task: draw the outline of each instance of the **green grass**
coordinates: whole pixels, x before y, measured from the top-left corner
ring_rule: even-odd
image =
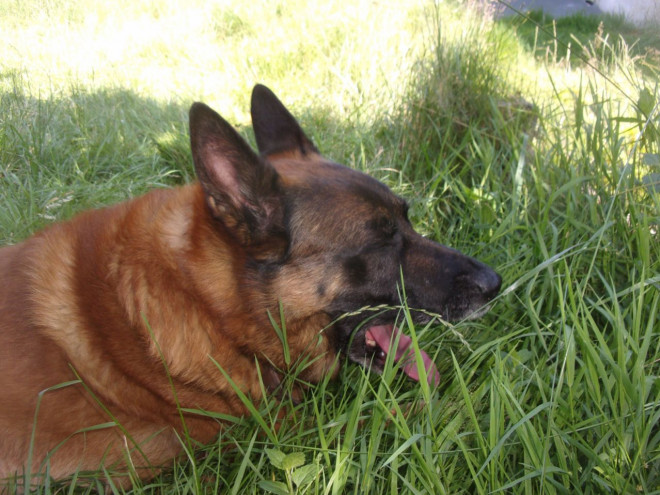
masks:
[[[630,27],[604,19],[604,29],[586,19],[550,23],[558,40],[578,39],[585,50],[551,54],[555,39],[530,33],[524,20],[496,21],[461,4],[395,2],[264,2],[239,4],[171,1],[136,2],[0,1],[0,205],[0,243],[16,243],[41,226],[81,210],[115,202],[151,189],[193,180],[185,114],[196,98],[210,103],[251,139],[248,114],[250,87],[256,82],[266,83],[288,104],[326,155],[374,174],[411,200],[411,218],[420,231],[498,267],[506,286],[490,314],[476,322],[413,328],[402,311],[402,328],[416,337],[434,358],[444,380],[436,391],[409,382],[389,367],[381,378],[347,363],[338,380],[309,389],[298,406],[270,402],[258,405],[259,414],[228,426],[215,443],[188,454],[157,479],[137,484],[131,493],[261,493],[265,490],[317,494],[371,493],[526,494],[660,493],[660,191],[660,120],[657,54],[660,42],[648,36],[632,47]],[[96,493],[100,484],[85,485],[77,479],[39,485],[35,493]],[[291,412],[278,431],[272,426],[281,407]]]
[[[597,16],[578,13],[566,17],[554,18],[539,9],[501,18],[500,23],[513,29],[520,41],[537,56],[557,62],[561,60],[575,64],[582,65],[595,58],[615,64],[624,47],[634,57],[645,57],[657,63],[659,59],[657,28],[653,26],[642,28],[626,23],[622,16],[612,15]]]

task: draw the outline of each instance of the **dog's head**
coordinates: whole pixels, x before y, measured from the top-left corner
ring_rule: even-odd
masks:
[[[415,232],[407,216],[407,203],[378,180],[322,157],[295,119],[270,90],[258,84],[253,90],[251,110],[259,157],[227,122],[207,106],[196,102],[190,110],[191,143],[196,172],[205,192],[209,211],[246,254],[244,283],[253,288],[255,311],[273,311],[281,303],[291,331],[317,335],[320,330],[332,348],[358,363],[382,371],[388,352],[398,361],[410,357],[411,340],[394,327],[395,310],[383,310],[364,324],[367,315],[358,310],[367,307],[400,307],[404,290],[406,302],[418,322],[429,321],[428,313],[437,314],[448,321],[479,317],[500,289],[501,279],[492,269],[474,259],[423,237]],[[423,353],[428,380],[437,380],[437,372],[429,357]],[[420,377],[415,365],[402,363],[403,370],[416,380]]]

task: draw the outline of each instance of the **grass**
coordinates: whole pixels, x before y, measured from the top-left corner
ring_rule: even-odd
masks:
[[[633,57],[647,58],[657,63],[659,55],[656,28],[651,26],[645,28],[633,26],[625,21],[622,16],[614,15],[597,16],[580,13],[565,17],[554,18],[541,10],[534,10],[520,15],[504,17],[501,22],[514,30],[519,40],[539,58],[547,58],[555,62],[561,59],[568,59],[579,65],[587,62],[594,57],[615,64],[620,58],[610,47],[624,44]]]
[[[227,426],[216,442],[188,453],[159,478],[136,484],[130,493],[496,493],[660,493],[660,241],[660,122],[657,53],[660,41],[644,36],[644,51],[630,43],[631,27],[578,19],[551,23],[553,38],[530,34],[523,19],[497,21],[471,4],[392,2],[263,2],[238,5],[197,1],[99,2],[0,0],[0,50],[0,244],[16,243],[41,226],[87,208],[112,203],[156,187],[176,185],[193,179],[185,127],[187,107],[196,98],[210,103],[251,139],[247,112],[250,87],[257,81],[269,85],[291,108],[325,154],[375,175],[411,200],[411,218],[420,231],[496,266],[506,286],[490,314],[477,322],[414,328],[402,309],[402,325],[433,357],[445,380],[436,391],[410,383],[389,366],[382,378],[346,364],[339,380],[309,389],[298,406],[268,402],[257,405],[259,413]],[[83,483],[76,479],[39,485],[34,493],[94,493],[101,482]],[[545,50],[574,35],[585,50]],[[278,410],[288,406],[291,414],[275,429]]]

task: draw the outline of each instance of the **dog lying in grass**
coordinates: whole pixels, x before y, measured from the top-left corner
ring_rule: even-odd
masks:
[[[252,94],[252,117],[259,154],[255,153],[230,125],[206,105],[195,103],[190,110],[191,147],[198,182],[182,187],[157,191],[108,208],[85,212],[66,222],[55,224],[21,243],[0,249],[0,392],[0,479],[36,473],[61,478],[76,472],[106,469],[120,483],[129,483],[128,471],[147,479],[181,451],[181,435],[206,443],[219,433],[220,423],[191,409],[241,415],[247,411],[235,388],[257,401],[265,390],[276,394],[283,373],[303,356],[308,360],[300,378],[313,383],[336,371],[340,356],[380,372],[389,354],[412,379],[438,383],[440,374],[426,352],[414,353],[411,339],[395,327],[396,310],[383,311],[363,325],[364,315],[344,316],[367,306],[399,306],[402,277],[408,304],[417,322],[429,322],[431,312],[451,321],[482,315],[501,286],[501,278],[484,264],[416,234],[407,218],[407,203],[377,180],[324,158],[280,101],[266,87],[257,85]],[[281,311],[286,320],[286,335],[278,336],[269,318]]]

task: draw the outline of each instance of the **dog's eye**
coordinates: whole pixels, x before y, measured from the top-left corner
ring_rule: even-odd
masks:
[[[395,222],[392,218],[388,217],[380,217],[375,223],[376,230],[382,235],[388,238],[392,237],[396,234],[397,230],[397,226]]]

